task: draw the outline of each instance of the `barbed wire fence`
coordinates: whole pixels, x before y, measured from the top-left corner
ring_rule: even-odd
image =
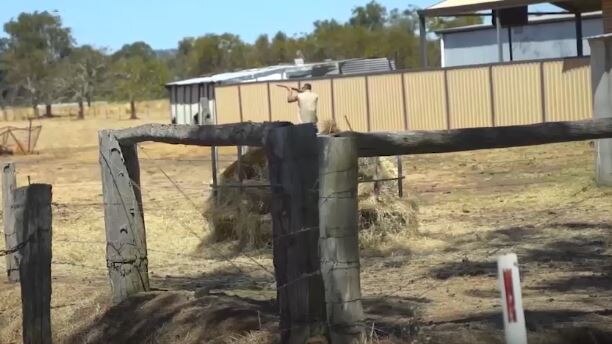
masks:
[[[159,199],[147,198],[144,203],[148,210],[156,210],[163,211],[168,209],[168,202],[183,202],[189,204],[192,209],[194,215],[203,216],[202,207],[194,198],[190,191],[209,194],[210,190],[205,190],[206,187],[194,186],[189,186],[189,182],[180,181],[164,168],[162,163],[166,161],[171,162],[178,161],[188,163],[210,163],[212,159],[185,159],[157,158],[147,154],[147,148],[139,148],[146,155],[139,160],[152,164],[167,181],[166,185],[155,185],[156,190],[162,188],[176,191],[176,195],[165,195]],[[217,258],[231,266],[241,274],[247,275],[256,271],[261,271],[273,280],[274,276],[271,266],[262,262],[247,252],[241,252],[236,255],[228,255],[220,250],[214,245],[208,245],[204,247],[215,252]],[[191,235],[194,239],[201,240],[203,236],[203,230],[198,231],[189,223],[179,216],[176,221],[183,230]],[[210,258],[210,255],[203,255],[196,253],[173,252],[148,248],[150,252],[176,255],[187,259]],[[98,267],[58,260],[52,264],[102,271],[107,271],[104,267]],[[65,242],[70,244],[91,245],[100,245],[105,248],[106,242],[102,241],[57,240],[57,242]],[[104,207],[107,203],[90,202],[92,203],[65,203],[60,205],[67,207]],[[555,210],[573,209],[592,198],[591,196],[587,196]],[[433,282],[427,291],[415,297],[423,297],[437,289],[445,287],[445,283]],[[551,223],[556,219],[556,214],[544,214],[549,217],[540,221],[536,226],[544,226]],[[511,163],[535,161],[531,158],[493,162],[500,165]],[[406,290],[396,289],[398,290],[387,290],[384,295],[405,295]],[[302,234],[302,232],[295,232],[274,238],[273,240],[283,240],[288,237]],[[385,328],[372,325],[373,333],[386,334]],[[300,280],[294,280],[276,287],[277,290],[286,288]],[[13,253],[23,247],[28,241],[19,244],[23,245],[11,251],[0,251],[0,255]],[[550,158],[562,160],[575,156],[581,156],[580,154],[570,155]],[[318,226],[311,228],[304,228],[303,232],[318,230]],[[233,158],[221,160],[229,163],[235,161]],[[412,277],[416,280],[428,277],[424,275],[420,277]],[[544,181],[534,183],[548,183]],[[240,262],[235,261],[242,258]],[[309,278],[309,275],[302,278]],[[134,185],[138,185],[133,181]]]

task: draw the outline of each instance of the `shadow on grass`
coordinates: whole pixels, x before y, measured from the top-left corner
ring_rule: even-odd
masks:
[[[92,323],[81,328],[65,342],[70,344],[83,343],[199,343],[210,342],[223,343],[231,336],[242,336],[253,331],[266,331],[278,336],[278,320],[276,300],[276,293],[269,277],[256,277],[236,271],[216,271],[211,273],[192,276],[167,276],[150,279],[152,286],[156,287],[155,291],[136,295],[115,306],[110,307]],[[378,336],[395,338],[393,342],[401,343],[413,337],[417,331],[415,310],[431,300],[424,298],[405,298],[381,296],[368,298],[363,301],[368,324],[374,323]]]
[[[193,294],[185,292],[150,292],[136,295],[109,309],[93,324],[81,329],[66,342],[69,343],[174,343],[198,343],[214,341],[229,335],[241,335],[251,331],[273,328],[276,321],[273,309],[251,300],[221,295],[210,295],[194,299]]]
[[[584,287],[595,287],[605,290],[612,290],[609,273],[612,261],[610,255],[607,250],[605,238],[601,235],[582,235],[578,233],[568,236],[561,237],[556,241],[543,242],[539,245],[533,245],[539,241],[538,236],[542,234],[542,229],[532,225],[518,227],[504,228],[486,234],[481,240],[484,247],[494,249],[495,253],[505,248],[512,247],[518,255],[522,274],[529,275],[531,267],[542,266],[560,271],[588,273],[594,273],[593,277],[582,278],[572,277],[566,281],[560,280],[551,282],[549,286],[542,286],[562,291],[577,290]],[[430,268],[430,275],[436,279],[443,280],[456,277],[477,276],[495,277],[497,273],[496,261],[493,255],[489,260],[471,261],[466,258],[457,262],[450,262]],[[584,230],[595,229],[606,230],[612,227],[611,223],[556,223],[544,225],[548,228],[562,228],[574,230]],[[474,247],[475,243],[461,238],[452,245],[459,251],[469,252]],[[532,245],[527,247],[515,246],[522,242]]]
[[[584,343],[595,344],[611,343],[612,335],[612,328],[607,325],[597,327],[593,325],[593,320],[598,319],[597,324],[610,324],[612,310],[606,310],[591,312],[586,312],[570,310],[534,311],[527,310],[525,314],[529,343],[566,344]],[[476,343],[504,343],[501,309],[498,313],[488,312],[457,319],[429,323],[424,325],[421,329],[419,337],[430,337],[429,343],[446,343],[450,342],[459,344]]]

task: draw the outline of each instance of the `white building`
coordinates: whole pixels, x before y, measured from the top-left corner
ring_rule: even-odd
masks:
[[[571,14],[539,17],[530,20],[527,25],[502,28],[502,36],[503,62],[541,59],[571,57],[578,55],[575,16]],[[496,63],[499,59],[496,28],[491,23],[436,31],[440,37],[441,51],[441,62],[443,67]],[[590,55],[590,48],[587,41],[588,37],[603,34],[603,28],[602,17],[600,12],[582,14],[583,50],[584,55]]]

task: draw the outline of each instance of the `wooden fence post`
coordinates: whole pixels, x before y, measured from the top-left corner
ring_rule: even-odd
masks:
[[[611,109],[612,110],[611,95],[612,87],[610,84],[612,77],[610,73],[612,69],[612,54],[610,54],[610,47],[612,47],[612,40],[609,36],[598,36],[589,40],[591,48],[591,76],[593,99],[593,118],[605,118],[612,117]],[[603,186],[612,186],[612,139],[601,139],[595,141],[595,145],[596,159],[595,163],[596,179],[597,184]]]
[[[324,291],[321,277],[318,250],[318,240],[319,236],[318,223],[319,219],[317,199],[318,153],[315,126],[306,124],[272,129],[266,139],[266,148],[268,159],[270,180],[272,192],[273,244],[274,261],[277,289],[277,299],[280,310],[280,320],[281,342],[302,344],[315,337],[326,336]]]
[[[403,166],[402,157],[401,155],[397,155],[397,162],[398,186],[398,197],[402,198],[403,196],[403,181],[404,177],[403,172]]]
[[[359,343],[364,339],[363,321],[364,317],[361,300],[358,225],[358,201],[357,196],[358,178],[358,153],[355,138],[320,137],[319,208],[321,271],[325,287],[326,309],[330,336],[332,344]]]
[[[105,226],[107,244],[106,251],[107,264],[112,292],[112,301],[117,304],[133,294],[149,290],[148,266],[145,229],[140,186],[140,172],[136,145],[120,145],[111,131],[101,131],[99,135],[100,149],[100,161],[102,178]]]
[[[15,222],[13,206],[14,200],[14,192],[16,188],[16,182],[15,167],[13,163],[6,163],[3,168],[2,186],[3,206],[3,229],[4,233],[6,250],[9,251],[15,248],[18,243],[17,239],[18,235],[15,229]],[[11,282],[19,282],[19,262],[21,257],[18,251],[6,255],[6,265],[8,281]]]
[[[51,291],[51,261],[52,255],[51,244],[52,230],[51,232],[52,219],[51,208],[52,190],[51,185],[43,184],[34,184],[15,190],[15,201],[14,205],[16,229],[19,241],[20,252],[22,256],[19,270],[21,286],[23,325],[23,344],[42,344],[51,343],[51,326],[50,313]]]
[[[217,160],[218,156],[217,152],[217,147],[213,146],[211,148],[211,163],[212,183],[212,187],[213,197],[215,204],[218,204],[219,200],[218,177],[218,173]]]

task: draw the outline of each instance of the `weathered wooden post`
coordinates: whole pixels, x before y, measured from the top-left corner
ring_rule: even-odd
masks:
[[[120,145],[112,132],[104,130],[99,133],[100,158],[103,192],[105,226],[107,243],[106,252],[107,265],[112,292],[112,301],[117,304],[133,294],[149,290],[148,266],[145,228],[140,187],[140,172],[136,144]]]
[[[281,342],[302,344],[315,337],[326,336],[324,291],[321,277],[318,250],[318,240],[319,236],[318,225],[319,217],[317,199],[318,154],[316,132],[312,125],[299,125],[272,129],[267,137],[265,146],[268,158],[270,181],[272,185],[273,251],[277,290],[277,299],[280,310],[280,320]]]
[[[51,208],[52,190],[51,185],[41,184],[31,184],[33,185],[16,189],[14,194],[15,230],[19,233],[18,237],[20,250],[22,256],[19,270],[21,286],[23,333],[23,344],[42,344],[51,343],[51,326],[50,313],[51,291],[51,260],[52,256],[51,245],[52,234],[51,230],[52,220]]]
[[[612,117],[612,77],[611,73],[612,67],[612,0],[602,0],[604,35],[590,38],[589,42],[591,49],[591,77],[593,97],[593,118],[605,118]],[[612,139],[601,139],[596,141],[596,180],[599,185],[612,186]]]
[[[397,179],[398,185],[398,197],[402,198],[403,196],[403,178],[404,180],[403,169],[402,157],[403,156],[399,155],[395,158],[397,158],[397,167],[398,181]]]
[[[3,202],[3,226],[6,250],[10,252],[12,250],[16,247],[18,243],[17,238],[18,236],[15,230],[15,222],[13,206],[14,200],[14,192],[16,188],[16,182],[15,167],[13,163],[8,163],[3,166],[2,190]],[[17,251],[6,255],[6,265],[8,281],[11,282],[19,282],[19,269],[20,255],[19,251]]]
[[[363,327],[364,316],[361,300],[358,225],[358,201],[357,197],[358,151],[354,137],[320,137],[319,184],[319,214],[321,270],[325,288],[326,308],[330,336],[332,344],[359,343],[365,338]]]

